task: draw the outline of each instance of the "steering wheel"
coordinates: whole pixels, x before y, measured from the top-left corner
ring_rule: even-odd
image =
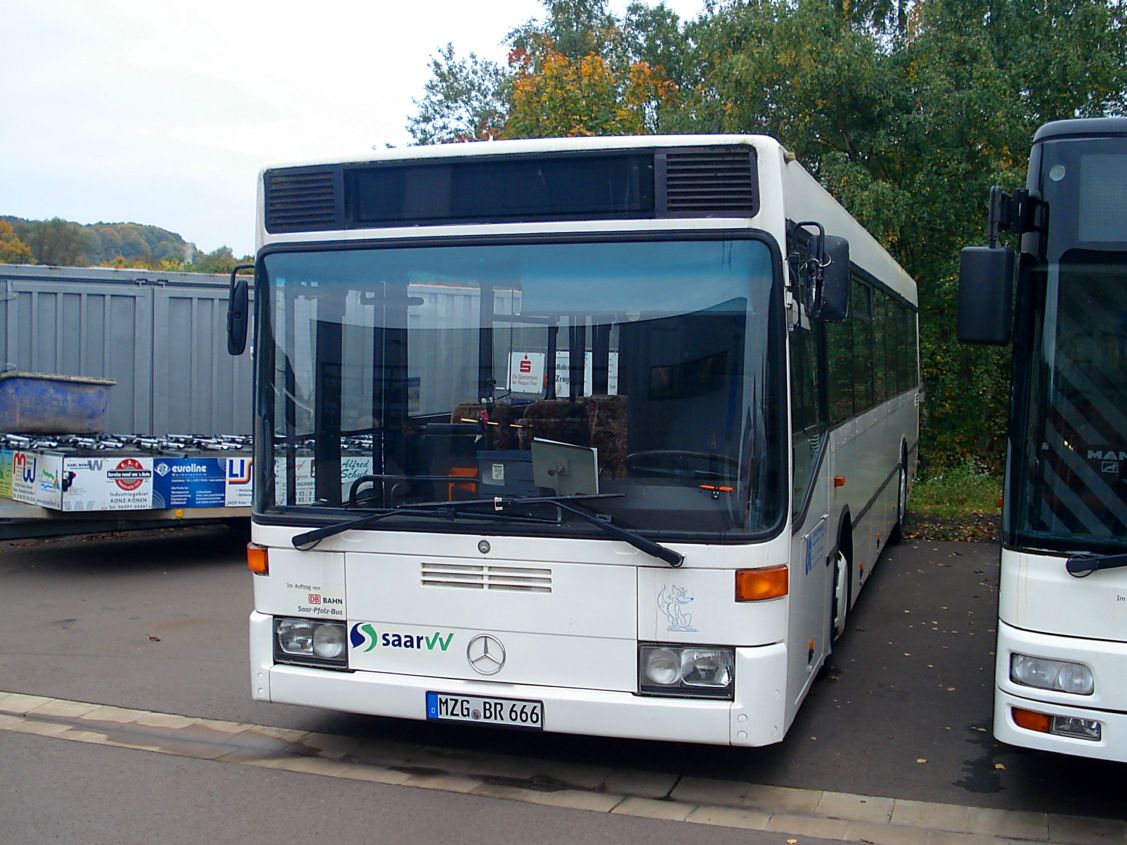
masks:
[[[354,480],[350,486],[347,502],[347,507],[354,507],[365,501],[382,497],[385,491],[381,483],[386,481],[389,476],[373,475],[362,475]],[[397,495],[402,495],[401,488],[406,485],[406,479],[399,479],[386,490],[386,497],[388,501],[394,501]],[[372,484],[371,488],[360,491],[365,484]]]

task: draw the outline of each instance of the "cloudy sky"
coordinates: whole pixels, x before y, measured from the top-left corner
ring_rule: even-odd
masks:
[[[3,49],[4,106],[0,119],[0,213],[35,219],[61,217],[83,223],[132,221],[169,228],[207,252],[226,244],[239,256],[253,251],[255,178],[263,164],[333,156],[410,142],[405,125],[429,75],[428,59],[442,45],[452,41],[459,56],[470,52],[503,62],[503,37],[511,28],[543,12],[538,0],[508,0],[498,3],[459,0],[319,0],[315,2],[231,0],[95,0],[0,0]],[[704,0],[666,0],[666,5],[687,19],[700,14]],[[627,0],[611,0],[611,10],[621,13]]]

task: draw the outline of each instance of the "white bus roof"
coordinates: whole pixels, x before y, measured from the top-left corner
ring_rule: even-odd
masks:
[[[274,164],[262,169],[260,180],[267,170],[295,167],[310,167],[390,162],[418,162],[471,157],[530,155],[586,151],[621,151],[691,147],[746,146],[754,148],[760,164],[760,189],[764,196],[781,196],[784,216],[791,221],[818,220],[828,233],[845,237],[850,241],[851,261],[914,305],[918,302],[915,283],[874,238],[804,169],[778,140],[766,135],[719,134],[715,135],[658,135],[573,137],[471,142],[374,150],[340,156]]]

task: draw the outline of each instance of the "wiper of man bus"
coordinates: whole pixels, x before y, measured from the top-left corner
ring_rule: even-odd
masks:
[[[256,402],[251,688],[254,698],[411,719],[480,723],[519,729],[751,746],[782,740],[886,544],[897,537],[916,460],[919,396],[916,285],[775,140],[754,135],[543,140],[403,149],[341,161],[269,167],[261,175],[252,309],[247,277],[233,276],[229,348],[241,352],[253,322]]]

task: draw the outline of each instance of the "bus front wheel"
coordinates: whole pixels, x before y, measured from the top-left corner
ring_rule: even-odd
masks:
[[[839,550],[834,565],[834,576],[833,595],[831,613],[831,635],[834,642],[844,634],[849,610],[851,591],[851,565],[848,558],[843,550]]]
[[[906,505],[908,494],[908,473],[906,456],[902,448],[901,459],[898,474],[896,511],[896,521],[889,534],[889,544],[899,544],[903,538],[903,527],[906,516]]]

